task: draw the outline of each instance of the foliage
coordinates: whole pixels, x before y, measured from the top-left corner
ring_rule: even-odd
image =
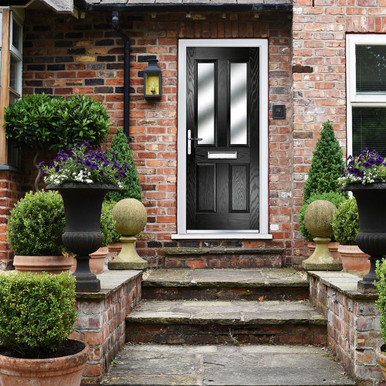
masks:
[[[334,218],[332,225],[335,240],[344,245],[357,245],[355,238],[359,231],[359,217],[357,204],[355,198],[351,198],[341,203],[336,212]]]
[[[386,182],[386,162],[382,156],[375,150],[366,149],[358,156],[349,156],[346,164],[342,171],[342,175],[339,179],[339,185],[343,187],[350,183],[362,183],[363,185],[378,182]]]
[[[61,97],[51,97],[45,94],[25,95],[19,100],[10,105],[5,111],[5,126],[7,138],[13,140],[18,146],[26,146],[40,151],[52,150],[56,151],[79,142],[87,141],[96,145],[101,143],[109,131],[109,117],[101,102],[95,101],[89,97],[75,94],[67,100]]]
[[[88,142],[79,143],[75,146],[70,146],[66,151],[60,150],[55,159],[52,160],[48,166],[44,166],[44,161],[39,164],[44,176],[44,181],[49,184],[59,185],[66,182],[99,183],[107,183],[117,185],[121,187],[121,181],[126,175],[129,166],[124,163],[120,166],[117,161],[117,157],[115,153],[105,153],[98,149],[94,151]]]
[[[142,200],[141,193],[141,188],[131,149],[130,148],[128,140],[122,129],[123,128],[118,128],[114,137],[111,143],[110,152],[113,152],[117,154],[117,161],[121,164],[125,163],[129,165],[129,169],[125,177],[122,181],[122,189],[119,191],[115,191],[109,192],[106,196],[106,200],[112,200],[116,202],[126,198],[134,198],[140,201]]]
[[[102,205],[101,218],[100,230],[104,237],[103,241],[102,246],[105,246],[109,244],[119,242],[121,235],[116,231],[112,214],[112,211],[116,203],[115,201],[107,201],[105,200]]]
[[[36,256],[53,255],[61,255],[65,248],[62,243],[62,235],[65,231],[65,223],[64,208],[62,198],[58,192],[50,191],[42,191],[37,193],[29,192],[23,198],[17,202],[11,211],[11,215],[8,222],[7,233],[7,238],[12,251],[18,255],[32,255]]]
[[[75,304],[75,278],[65,273],[55,275],[18,272],[0,276],[0,339],[2,345],[16,353],[34,358],[41,357],[48,353],[53,352],[62,344],[73,330],[73,325],[77,316]]]
[[[336,192],[338,189],[338,179],[344,165],[341,148],[334,134],[333,126],[330,121],[323,122],[321,136],[317,143],[314,151],[311,165],[309,170],[308,177],[303,192],[303,201],[306,202],[312,194],[319,193]],[[344,191],[343,195],[348,199],[348,193]]]
[[[377,279],[375,282],[375,286],[377,290],[378,294],[378,298],[375,303],[380,312],[380,328],[382,337],[386,342],[386,262],[383,258],[382,262],[378,261],[376,263],[376,273]]]
[[[342,193],[334,192],[330,192],[326,193],[318,193],[314,194],[307,200],[305,202],[300,210],[298,219],[299,223],[299,230],[304,239],[309,241],[313,241],[313,237],[308,231],[305,226],[304,221],[304,215],[307,208],[311,203],[317,200],[326,200],[334,204],[338,208],[342,202],[346,201],[346,197]],[[331,239],[334,241],[334,238]]]

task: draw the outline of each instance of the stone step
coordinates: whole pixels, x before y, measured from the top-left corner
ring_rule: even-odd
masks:
[[[166,247],[162,249],[164,255],[163,260],[163,264],[164,268],[192,268],[196,269],[209,268],[247,268],[270,267],[282,267],[282,257],[284,249],[275,247],[267,248],[252,248],[216,246],[217,247],[205,247]]]
[[[113,366],[103,380],[102,385],[217,385],[353,385],[357,384],[346,376],[342,367],[323,348],[304,346],[257,346],[253,345],[241,346],[181,346],[159,345],[126,345],[116,358]]]
[[[290,268],[229,269],[180,269],[159,269],[146,274],[142,286],[142,298],[158,300],[233,300],[303,300],[308,298],[309,288],[306,274]]]
[[[237,300],[231,301],[162,301],[144,300],[131,314],[126,317],[126,341],[134,343],[179,344],[230,344],[234,343],[269,344],[309,344],[322,345],[326,344],[326,319],[320,314],[306,301],[266,301],[262,302]]]

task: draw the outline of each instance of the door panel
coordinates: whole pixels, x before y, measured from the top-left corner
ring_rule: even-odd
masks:
[[[259,53],[257,48],[209,48],[187,48],[187,104],[186,108],[188,136],[187,159],[187,230],[251,230],[258,229],[259,219],[259,164],[258,144],[259,132],[258,123],[259,113],[258,109],[259,91],[258,79]]]

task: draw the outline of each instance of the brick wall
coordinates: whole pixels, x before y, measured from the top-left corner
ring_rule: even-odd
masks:
[[[296,214],[302,203],[302,189],[312,157],[312,152],[319,135],[322,123],[329,119],[334,125],[335,133],[345,153],[346,147],[346,60],[345,44],[346,33],[382,33],[386,32],[385,2],[381,0],[293,0],[293,96],[294,122],[293,126],[294,152],[294,210]],[[303,255],[302,240],[300,235],[296,230],[295,235],[295,255]]]
[[[9,250],[9,246],[6,240],[7,219],[10,213],[10,210],[20,197],[22,188],[21,185],[22,177],[20,173],[4,170],[0,170],[0,270],[10,269],[13,258],[13,253]]]
[[[101,283],[101,292],[97,293],[77,293],[77,308],[79,313],[76,321],[74,325],[74,332],[70,337],[74,339],[78,339],[87,343],[90,349],[88,362],[85,370],[83,374],[82,385],[99,385],[103,375],[109,368],[112,360],[125,343],[125,337],[126,329],[125,318],[132,310],[141,299],[141,290],[142,276],[140,271],[116,271],[103,274],[99,276]]]
[[[185,13],[168,13],[120,14],[120,24],[130,37],[131,47],[131,72],[130,132],[135,159],[143,190],[143,198],[148,214],[148,224],[144,232],[144,236],[137,244],[140,255],[147,256],[152,264],[158,262],[160,246],[176,245],[169,236],[176,231],[177,95],[177,47],[179,38],[269,38],[269,87],[270,103],[286,104],[287,120],[273,120],[270,112],[269,132],[270,148],[270,226],[274,241],[238,242],[237,245],[286,247],[286,262],[290,264],[293,253],[293,223],[296,214],[293,210],[292,151],[291,62],[291,20],[289,14],[268,12],[262,14],[229,12],[193,13],[187,19]],[[70,16],[60,16],[50,13],[29,11],[26,15],[24,61],[24,93],[45,92],[52,95],[87,94],[103,101],[111,117],[113,134],[116,127],[123,125],[123,43],[111,26],[111,13],[87,13],[85,20],[78,20]],[[150,57],[156,57],[162,70],[163,82],[163,97],[159,103],[149,103],[143,99],[143,83],[142,72]]]
[[[360,278],[350,274],[338,272],[313,272],[309,275],[310,291],[310,301],[321,311],[328,321],[328,345],[351,376],[356,378],[359,384],[364,386],[371,385],[378,385],[383,380],[383,376],[375,358],[375,351],[377,344],[381,343],[379,313],[374,304],[377,295],[365,295],[356,291],[357,283]]]

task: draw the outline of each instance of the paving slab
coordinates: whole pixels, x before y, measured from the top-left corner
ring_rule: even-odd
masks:
[[[277,346],[259,345],[231,346],[186,346],[152,345],[126,345],[115,359],[115,364],[103,378],[102,385],[198,385],[206,386],[213,385],[344,385],[355,385],[355,382],[346,376],[341,365],[323,348],[308,346]]]
[[[300,272],[290,268],[263,268],[259,269],[199,269],[195,270],[189,269],[162,269],[151,271],[143,282],[143,287],[158,287],[162,286],[167,287],[203,286],[224,287],[230,286],[235,287],[291,286],[294,287],[308,287],[307,276],[305,272]]]
[[[304,323],[311,324],[326,325],[326,319],[307,301],[292,302],[278,301],[263,301],[265,302],[240,300],[238,301],[187,301],[183,300],[177,301],[161,301],[143,300],[140,305],[126,318],[126,322],[133,323],[160,324],[200,324],[217,323],[230,325],[263,324],[295,324]]]

